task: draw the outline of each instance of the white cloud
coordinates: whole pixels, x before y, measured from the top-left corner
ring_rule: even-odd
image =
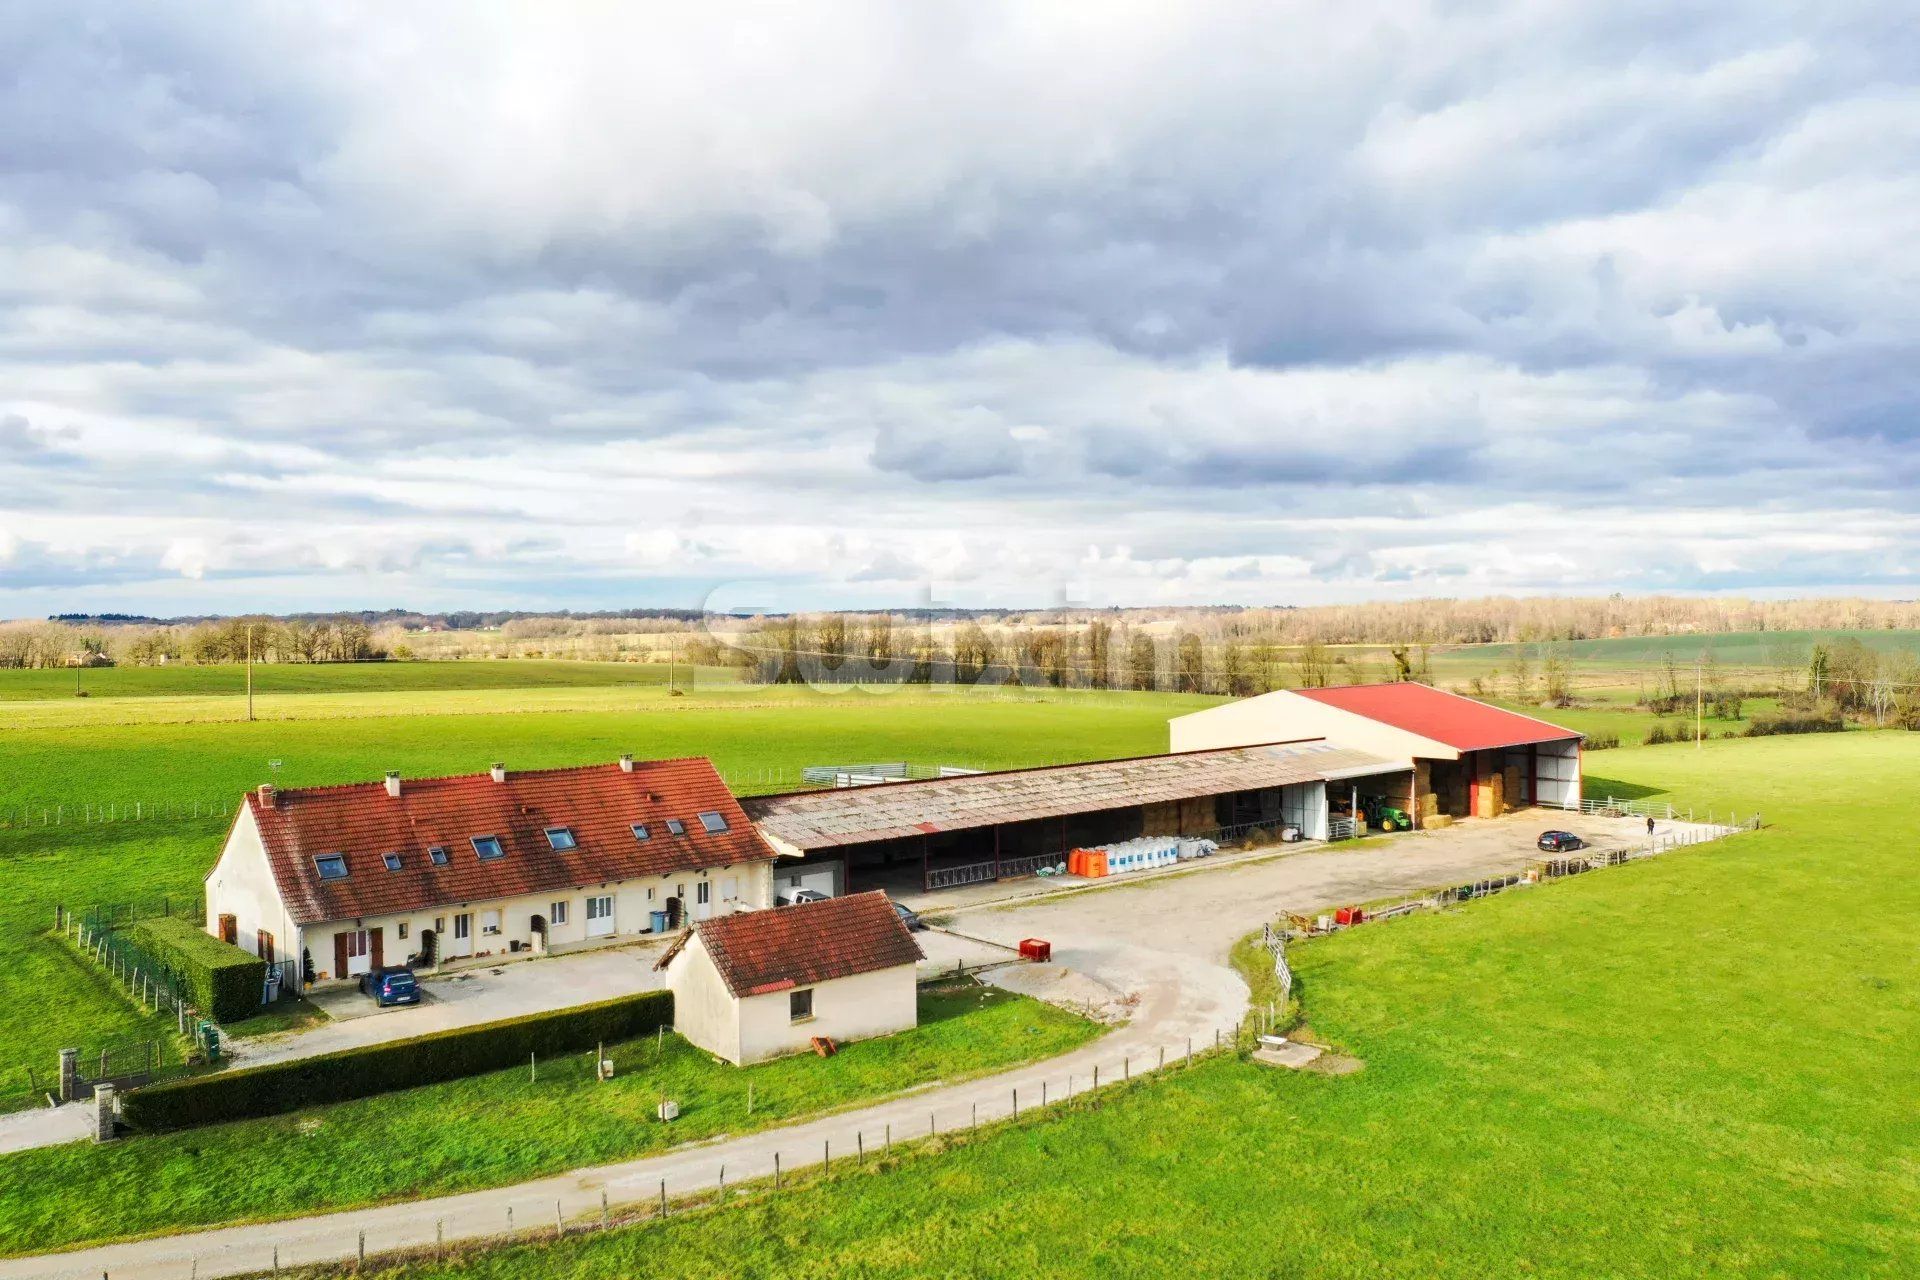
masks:
[[[969,603],[1077,598],[1271,601],[1427,591],[1840,586],[1913,591],[1919,382],[1920,60],[1898,6],[1863,4],[1831,24],[1783,7],[1651,15],[1600,4],[1498,7],[1466,17],[1384,4],[1297,9],[1209,3],[688,10],[425,5],[211,13],[31,5],[0,37],[17,77],[1,88],[0,321],[1,608],[230,608],[387,603],[689,604],[718,583],[779,583],[767,605],[964,595]]]

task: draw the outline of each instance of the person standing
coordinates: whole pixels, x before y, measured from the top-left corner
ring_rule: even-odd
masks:
[[[1648,815],[1646,821],[1646,829],[1649,839],[1653,836],[1655,829],[1655,820],[1652,815]]]

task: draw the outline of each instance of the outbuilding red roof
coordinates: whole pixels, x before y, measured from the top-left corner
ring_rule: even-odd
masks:
[[[1580,738],[1579,732],[1416,682],[1294,690],[1298,695],[1434,740],[1462,752]]]
[[[629,773],[618,764],[508,773],[497,783],[489,773],[401,781],[399,796],[390,796],[383,782],[248,794],[247,800],[287,911],[300,923],[358,918],[570,888],[589,887],[639,877],[741,864],[774,857],[708,759],[637,761]],[[315,859],[344,856],[347,876],[323,880]],[[479,858],[473,839],[497,836],[504,855],[491,861]],[[564,827],[574,847],[556,850],[545,832]],[[725,829],[710,833],[699,816],[716,813]],[[669,818],[684,825],[685,835],[669,833]],[[444,849],[445,865],[436,865],[430,851]],[[387,855],[398,855],[399,870],[387,868]],[[648,839],[636,838],[634,824],[644,825]]]
[[[695,924],[694,929],[730,992],[738,997],[767,993],[917,963],[924,955],[884,892],[874,891],[715,918]],[[678,946],[659,962],[662,968],[680,951]]]

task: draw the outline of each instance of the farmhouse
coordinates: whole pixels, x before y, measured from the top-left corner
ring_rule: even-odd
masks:
[[[763,912],[716,918],[694,924],[656,965],[666,971],[675,1002],[675,1030],[696,1045],[739,1066],[805,1050],[816,1037],[842,1042],[894,1033],[917,1025],[916,965],[923,954],[884,893],[867,892]]]
[[[1397,683],[1278,691],[1178,717],[1170,721],[1170,745],[1174,751],[1195,751],[1311,734],[1412,763],[1411,785],[1401,792],[1422,824],[1433,817],[1492,817],[1517,806],[1578,804],[1581,793],[1581,735],[1570,729],[1418,683]]]
[[[772,855],[708,759],[637,761],[625,755],[614,765],[510,773],[502,764],[487,773],[407,781],[390,772],[383,782],[291,790],[264,785],[248,794],[206,884],[207,930],[282,967],[293,982],[304,950],[319,981],[347,979],[386,963],[433,964],[466,957],[504,955],[678,929],[684,923],[770,906]]]
[[[1386,777],[1404,795],[1413,765],[1306,734],[1296,738],[1164,755],[751,797],[742,804],[775,852],[801,861],[782,864],[780,877],[826,893],[837,883],[918,892],[1026,875],[1066,862],[1070,850],[1149,836],[1204,836],[1234,838],[1255,826],[1296,828],[1308,840],[1329,836],[1329,783]]]

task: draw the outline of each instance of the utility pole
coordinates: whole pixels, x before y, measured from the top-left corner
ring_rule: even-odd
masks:
[[[1696,660],[1696,750],[1701,748],[1703,735],[1703,699],[1702,658],[1697,655]]]
[[[246,656],[246,719],[250,722],[254,720],[253,690],[252,672],[253,668],[253,649],[254,623],[247,624]]]

